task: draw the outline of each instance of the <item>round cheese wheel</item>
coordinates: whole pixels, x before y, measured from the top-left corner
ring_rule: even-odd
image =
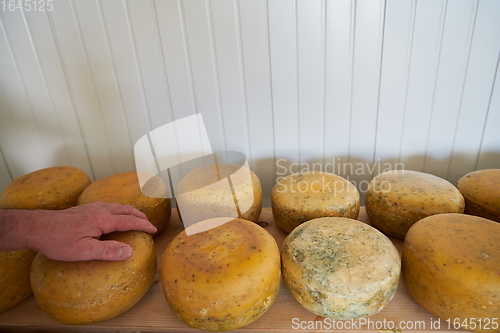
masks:
[[[500,222],[500,169],[486,169],[472,172],[462,177],[458,182],[457,186],[465,199],[465,213],[478,216],[499,222]]]
[[[85,189],[78,199],[78,205],[86,204],[98,201],[110,203],[117,203],[132,206],[145,214],[150,222],[157,227],[157,234],[165,228],[171,216],[171,206],[170,199],[166,198],[167,194],[167,190],[165,185],[159,177],[153,177],[147,184],[150,188],[147,193],[157,193],[158,197],[150,197],[142,194],[137,174],[136,172],[125,172],[123,173],[115,174],[101,179],[93,183]]]
[[[24,250],[20,251],[0,252],[0,313],[10,308],[19,303],[31,295],[32,291],[30,283],[30,266],[37,252],[30,250]]]
[[[177,190],[176,197],[182,219],[197,222],[216,217],[237,217],[251,221],[257,222],[261,213],[262,205],[262,190],[260,181],[257,175],[247,168],[229,164],[219,164],[201,167],[189,173],[181,179],[177,186]]]
[[[402,256],[402,276],[407,289],[414,300],[429,312],[445,321],[449,319],[453,326],[466,324],[463,329],[481,332],[499,332],[498,326],[494,327],[492,319],[497,321],[500,313],[500,224],[483,218],[462,214],[439,214],[422,219],[411,227],[404,242]]]
[[[76,205],[79,196],[82,192],[91,182],[87,174],[78,168],[66,166],[41,169],[17,178],[6,187],[0,198],[0,207],[4,209],[43,209],[56,210],[69,208]],[[31,295],[32,291],[30,283],[30,266],[37,252],[29,250],[22,251],[0,252],[0,312],[5,310],[17,304]]]
[[[403,170],[392,170],[380,174],[372,179],[366,194],[365,203],[367,214],[375,227],[385,233],[403,240],[409,229],[414,223],[427,216],[444,213],[463,213],[465,204],[463,196],[457,188],[447,181],[439,177],[429,174],[415,171]]]
[[[359,214],[360,196],[356,187],[347,180],[337,175],[325,172],[306,172],[293,174],[283,178],[273,187],[271,197],[272,210],[274,218],[278,226],[286,232],[290,232],[299,225],[304,222],[313,219],[323,217],[343,217],[357,219]]]
[[[18,178],[8,185],[3,192],[0,201],[0,207],[6,209],[64,209],[76,206],[78,198],[84,189],[91,184],[91,180],[86,173],[79,169],[67,166],[47,168],[35,171]]]
[[[134,231],[117,232],[102,236],[102,240],[116,240],[130,245],[134,251],[130,259],[122,261],[88,261],[68,262],[51,260],[40,253],[34,258],[31,270],[31,281],[34,295],[38,304],[50,317],[63,323],[72,324],[86,324],[106,320],[123,313],[139,301],[153,283],[157,265],[155,251],[152,237],[144,232]]]
[[[217,218],[198,223],[187,229],[208,225],[207,230],[197,232],[188,236],[185,230],[175,237],[163,253],[161,272],[162,284],[166,299],[172,311],[185,323],[194,328],[213,331],[222,331],[240,328],[253,322],[268,310],[276,298],[280,287],[280,257],[278,247],[273,237],[265,230],[255,223],[238,218],[226,223],[227,219]],[[222,220],[222,224],[217,221]]]
[[[352,219],[335,217],[325,217],[306,222],[293,230],[284,240],[282,251],[282,274],[286,286],[296,300],[306,309],[320,316],[338,319],[350,319],[370,316],[378,312],[391,301],[396,292],[400,273],[401,264],[398,252],[393,243],[379,231],[367,224]]]

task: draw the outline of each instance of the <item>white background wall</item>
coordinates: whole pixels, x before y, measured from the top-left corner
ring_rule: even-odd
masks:
[[[213,148],[217,150],[235,150],[246,154],[262,182],[267,197],[282,167],[276,168],[277,159],[285,167],[291,163],[360,163],[368,167],[378,163],[404,163],[405,168],[431,173],[453,181],[475,169],[500,168],[500,77],[498,70],[500,47],[500,1],[496,0],[191,0],[52,0],[53,11],[9,10],[7,0],[0,14],[0,191],[12,180],[28,172],[53,165],[72,165],[85,171],[95,180],[114,173],[134,170],[133,145],[142,135],[165,123],[197,113],[203,114]],[[371,179],[376,170],[359,175],[338,173],[357,182]]]

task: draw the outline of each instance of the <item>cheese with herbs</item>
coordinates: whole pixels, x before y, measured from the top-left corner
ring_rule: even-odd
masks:
[[[347,180],[335,174],[324,172],[305,172],[293,174],[281,179],[272,189],[271,200],[272,210],[274,218],[278,226],[286,232],[290,232],[299,225],[304,222],[312,219],[331,216],[334,217],[358,218],[360,204],[360,196],[356,187]]]
[[[401,263],[397,249],[385,235],[369,225],[352,219],[336,217],[326,217],[308,221],[297,227],[285,238],[281,252],[283,281],[294,298],[306,309],[320,316],[338,319],[351,319],[371,316],[384,308],[394,297],[398,284]]]
[[[472,172],[462,177],[458,182],[457,186],[465,199],[465,213],[478,216],[499,222],[500,222],[500,169],[486,169]]]
[[[392,170],[380,174],[373,178],[366,193],[365,204],[367,214],[375,227],[385,233],[403,240],[407,232],[412,225],[421,219],[431,215],[446,213],[463,213],[465,204],[463,196],[458,189],[445,179],[426,173],[407,170]]]

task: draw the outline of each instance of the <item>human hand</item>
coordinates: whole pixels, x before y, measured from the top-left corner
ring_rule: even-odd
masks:
[[[150,223],[142,212],[128,205],[113,204],[100,202],[82,205],[63,210],[46,210],[32,211],[37,213],[33,222],[33,230],[29,234],[28,246],[54,260],[70,261],[93,260],[125,260],[132,256],[133,250],[129,245],[116,241],[109,240],[103,241],[99,240],[101,235],[117,231],[124,231],[135,230],[153,233],[157,231],[156,227]]]

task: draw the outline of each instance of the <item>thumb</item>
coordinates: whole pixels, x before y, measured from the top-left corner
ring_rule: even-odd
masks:
[[[102,241],[95,239],[86,254],[89,258],[89,260],[99,260],[116,261],[129,259],[133,253],[133,249],[128,245],[124,243],[110,240]]]

